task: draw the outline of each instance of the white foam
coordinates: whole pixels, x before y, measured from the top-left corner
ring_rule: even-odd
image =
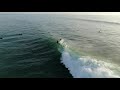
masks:
[[[70,51],[69,53],[70,49],[69,51],[68,48],[63,48],[65,49],[61,52],[62,54],[61,59],[61,63],[63,63],[64,64],[67,69],[68,67],[68,69],[74,78],[120,78],[120,76],[115,74],[113,70],[111,68],[115,69],[115,68],[111,63],[107,63],[102,61],[99,61],[95,59],[93,59],[89,57],[78,57],[74,56],[74,53],[73,55]]]
[[[66,47],[68,47],[66,43],[65,44],[64,39],[61,39],[59,42],[60,45],[61,43],[62,47],[68,48]]]

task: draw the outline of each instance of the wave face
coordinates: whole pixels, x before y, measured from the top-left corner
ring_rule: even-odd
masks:
[[[64,46],[66,45],[64,41],[62,40],[59,42],[61,47],[63,48],[61,49],[59,49],[62,54],[61,55],[61,63],[63,63],[64,64],[67,69],[68,67],[68,69],[74,78],[120,78],[120,76],[115,74],[114,70],[115,68],[113,64],[101,61],[96,60],[86,56],[79,56],[75,55],[75,53],[71,51],[68,47],[69,46]]]

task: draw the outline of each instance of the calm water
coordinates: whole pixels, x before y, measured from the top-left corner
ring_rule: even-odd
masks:
[[[59,78],[70,78],[74,77],[74,78],[78,77],[82,78],[107,77],[120,77],[120,20],[120,16],[109,15],[105,16],[101,15],[68,15],[36,14],[0,14],[0,70],[0,77],[34,77],[34,78],[38,77],[42,78],[46,77]],[[58,44],[55,42],[62,37],[63,41]]]

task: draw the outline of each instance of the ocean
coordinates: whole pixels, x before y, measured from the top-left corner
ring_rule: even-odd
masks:
[[[88,15],[54,14],[0,14],[0,78],[119,78],[120,76],[120,15]]]

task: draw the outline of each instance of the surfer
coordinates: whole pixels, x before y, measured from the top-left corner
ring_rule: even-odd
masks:
[[[2,36],[0,39],[3,39]]]
[[[99,30],[99,33],[101,33],[101,30]]]
[[[59,41],[63,40],[61,39],[58,41],[57,39],[57,43],[59,43]]]
[[[19,34],[17,35],[21,35],[23,34]]]

